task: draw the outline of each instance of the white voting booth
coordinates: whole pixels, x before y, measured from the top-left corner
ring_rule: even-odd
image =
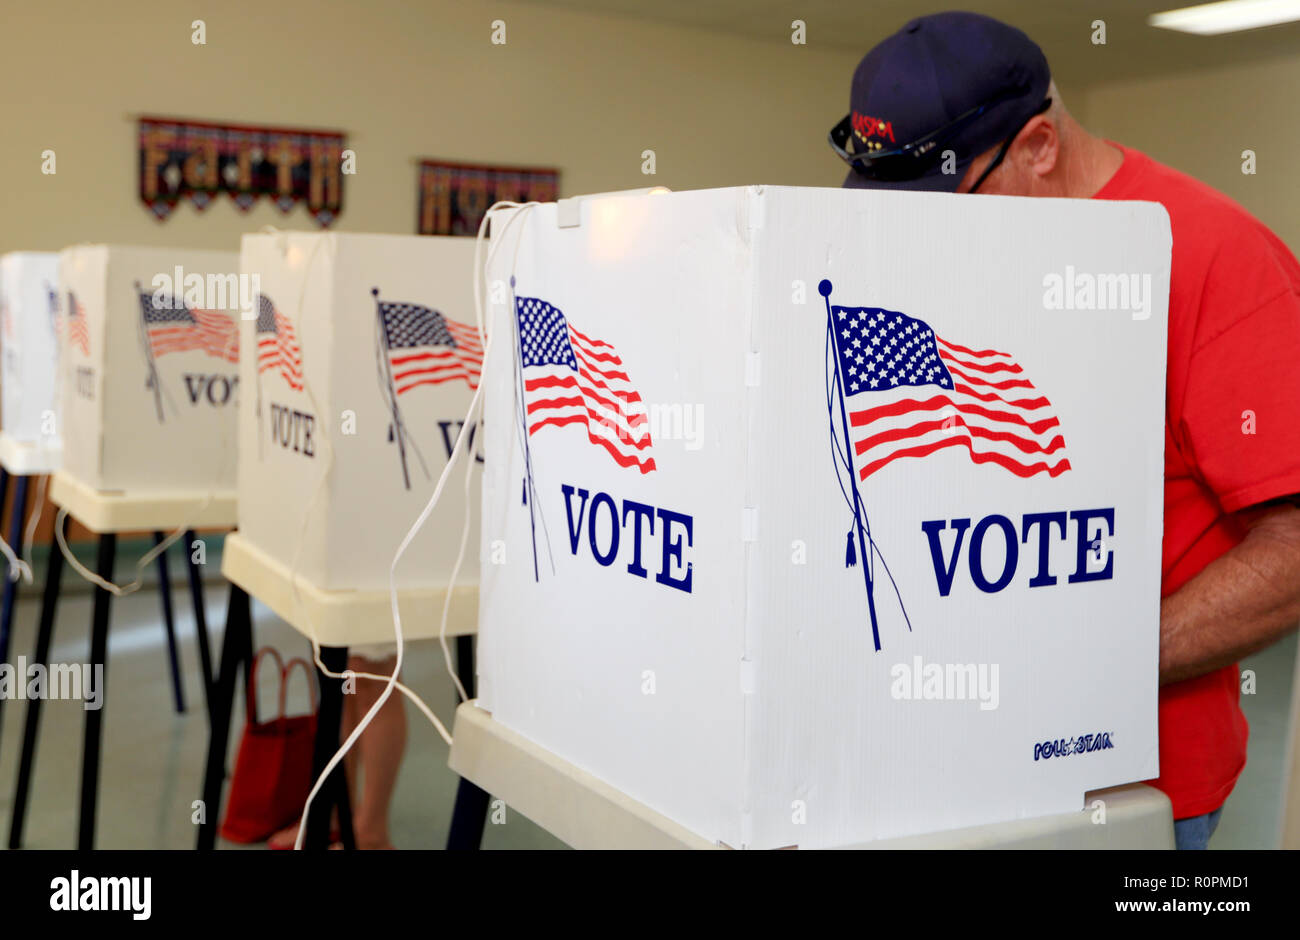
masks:
[[[428,500],[456,442],[483,364],[472,294],[473,240],[418,236],[280,233],[244,236],[240,270],[261,282],[256,319],[243,323],[242,398],[239,446],[239,533],[235,543],[236,578],[270,603],[297,624],[288,584],[295,578],[319,616],[307,616],[339,644],[393,638],[388,596],[390,564],[403,537]],[[467,600],[475,593],[480,475],[475,461],[468,503],[460,470],[446,488],[439,509],[408,550],[398,571],[398,585],[412,607],[407,637],[436,631],[467,511],[475,512],[459,584]],[[474,607],[468,607],[468,623],[449,632],[473,631]],[[371,598],[363,611],[356,603]]]
[[[0,386],[3,402],[0,418],[0,462],[14,473],[27,474],[49,473],[58,466],[60,447],[58,397],[56,393],[59,254],[47,252],[13,252],[0,257]]]
[[[1155,778],[1164,370],[1171,231],[1164,210],[1153,204],[754,187],[578,201],[495,215],[485,409],[479,701],[495,723],[707,841],[735,847],[828,847],[1077,811],[1087,791]]]
[[[345,668],[346,651],[383,659],[395,637],[389,568],[407,532],[428,502],[453,450],[481,374],[483,357],[473,300],[473,240],[434,237],[286,232],[244,236],[239,264],[244,278],[259,283],[255,315],[241,325],[238,529],[223,546],[222,573],[234,584],[217,689],[203,800],[219,805],[237,660],[254,655],[248,599],[255,596],[318,645],[328,670]],[[474,450],[444,494],[441,506],[407,550],[394,578],[404,640],[456,636],[461,683],[472,686],[472,641],[477,619],[477,518],[470,518],[466,557],[455,592],[448,591],[468,513],[478,506],[480,477]],[[335,684],[323,682],[316,751],[328,737],[337,743],[341,693]],[[328,784],[313,806],[305,838],[311,847],[315,823],[325,845],[333,787]],[[210,825],[200,831],[200,847],[212,847],[216,834]],[[343,787],[340,767],[333,778]]]
[[[171,498],[194,501],[229,500],[234,490],[238,344],[237,324],[247,296],[242,297],[235,252],[87,245],[65,249],[61,256],[59,294],[61,321],[61,397],[64,429],[63,472],[56,484],[56,490]]]
[[[76,245],[59,255],[57,288],[59,352],[56,396],[61,410],[62,459],[50,489],[50,501],[60,508],[55,536],[71,517],[98,535],[88,661],[107,663],[111,592],[118,532],[152,530],[163,548],[163,529],[184,530],[189,550],[196,527],[229,527],[233,521],[239,347],[238,322],[243,310],[252,310],[252,299],[240,278],[236,253],[102,245]],[[94,847],[103,713],[94,709],[86,713],[81,772],[78,848]],[[40,699],[30,702],[9,838],[12,847],[21,845],[37,736]],[[67,546],[50,553],[36,643],[36,660],[48,657]],[[185,709],[166,555],[156,560],[177,712]],[[198,558],[185,551],[206,702],[212,676]]]
[[[245,275],[257,274],[261,284],[258,318],[243,325],[247,354],[241,363],[242,385],[251,392],[244,398],[240,442],[240,533],[249,542],[285,564],[293,562],[308,523],[297,573],[306,581],[329,590],[387,589],[390,563],[401,540],[428,499],[454,445],[481,371],[482,358],[472,296],[473,240],[412,236],[282,233],[244,236],[241,265]],[[466,506],[458,477],[437,516],[413,545],[400,572],[403,587],[445,586],[455,560]],[[478,536],[475,526],[469,546],[468,581],[473,581]],[[316,492],[329,447],[333,451],[322,493]],[[477,503],[478,473],[471,493]]]

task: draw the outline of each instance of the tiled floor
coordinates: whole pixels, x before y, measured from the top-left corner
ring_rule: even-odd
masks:
[[[193,802],[200,797],[208,738],[188,588],[177,585],[173,592],[182,647],[188,711],[180,716],[174,711],[158,592],[151,588],[112,602],[97,838],[99,848],[194,848]],[[24,844],[33,848],[70,848],[76,845],[82,737],[84,713],[80,702],[46,701],[42,711],[41,731]],[[458,777],[447,768],[447,745],[415,707],[408,705],[408,748],[393,802],[392,837],[397,848],[437,848],[445,844]],[[456,695],[437,643],[423,642],[407,649],[403,678],[450,728]],[[75,574],[65,568],[65,596],[61,602],[51,657],[54,662],[86,661],[92,596]],[[3,728],[0,740],[0,845],[6,845],[26,702],[3,703]],[[523,817],[507,810],[504,823],[486,825],[484,848],[564,848],[562,844]],[[311,658],[310,644],[263,606],[254,603],[255,644],[275,646],[284,655]],[[11,655],[32,655],[39,604],[38,590],[29,588],[18,604]],[[214,656],[218,656],[228,590],[223,581],[209,582],[206,605]],[[306,706],[306,690],[298,677],[290,695],[289,712]],[[232,764],[244,713],[240,702],[232,719],[230,759]],[[124,582],[134,560],[123,544],[116,579]],[[182,572],[179,552],[172,554],[173,577]],[[216,569],[220,562],[210,554],[209,566]],[[273,699],[263,694],[264,708]]]
[[[188,590],[174,588],[189,709],[183,716],[174,713],[157,590],[148,589],[113,602],[97,845],[106,848],[191,848],[196,839],[193,804],[200,794],[207,738]],[[1252,730],[1249,764],[1229,802],[1212,846],[1217,849],[1277,847],[1281,782],[1296,646],[1295,636],[1242,664],[1256,673],[1256,694],[1242,697]],[[36,849],[75,846],[83,714],[80,702],[52,701],[45,703],[25,844]],[[457,779],[446,766],[447,746],[416,709],[408,706],[409,745],[392,807],[393,839],[398,848],[441,847],[445,842]],[[404,680],[422,696],[445,723],[451,722],[455,696],[438,644],[425,642],[408,648]],[[74,573],[67,571],[52,655],[55,662],[83,662],[86,656],[91,595]],[[0,836],[7,835],[26,702],[4,702],[0,762]],[[561,843],[517,813],[507,811],[505,823],[486,827],[484,848],[562,848]],[[307,642],[261,605],[254,603],[255,643],[275,645],[284,655],[311,656]],[[28,588],[17,609],[12,655],[31,655],[38,607],[37,590]],[[218,579],[207,587],[207,611],[216,656],[225,612],[226,588]],[[123,545],[119,556],[118,581],[134,562],[133,546]],[[231,759],[243,720],[243,705],[237,705],[231,738]],[[290,697],[290,711],[306,703],[300,682]],[[174,574],[181,571],[178,553],[172,560]]]

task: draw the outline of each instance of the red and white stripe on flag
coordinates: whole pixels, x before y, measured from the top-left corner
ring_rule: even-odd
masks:
[[[940,357],[953,379],[952,391],[934,385],[906,386],[853,396],[849,416],[855,463],[861,480],[901,457],[922,457],[946,448],[964,448],[975,463],[993,463],[1023,478],[1045,472],[1053,478],[1070,469],[1059,421],[1050,403],[1025,376],[1022,368],[1007,354],[993,350],[972,350],[934,336]]]
[[[621,359],[612,345],[586,336],[570,324],[566,327],[577,364],[577,371],[561,365],[529,367],[526,372],[525,386],[530,434],[542,427],[585,423],[590,441],[606,450],[621,467],[637,467],[643,474],[656,470],[655,461],[648,453],[652,445],[646,409],[640,394],[630,381]]]

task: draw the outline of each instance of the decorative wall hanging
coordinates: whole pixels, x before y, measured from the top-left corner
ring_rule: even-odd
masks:
[[[547,202],[557,200],[559,172],[556,168],[471,165],[421,159],[419,177],[417,232],[423,235],[475,235],[485,212],[494,202],[502,200]]]
[[[270,196],[282,212],[288,213],[298,201],[305,201],[309,212],[323,228],[335,221],[342,207],[343,176],[341,162],[346,140],[343,132],[224,124],[141,116],[138,121],[139,181],[141,199],[160,221],[165,220],[183,197],[189,199],[198,212],[207,208],[220,192],[229,193],[241,211],[248,211],[260,196]]]

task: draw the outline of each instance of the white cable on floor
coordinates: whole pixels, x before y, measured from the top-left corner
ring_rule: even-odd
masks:
[[[22,559],[17,556],[13,549],[4,538],[0,536],[0,552],[7,561],[7,576],[10,581],[17,581],[21,578],[26,584],[31,584],[33,579],[30,566]]]
[[[456,460],[465,452],[467,440],[475,425],[477,411],[482,401],[483,380],[480,372],[480,379],[450,457],[439,478],[432,495],[400,544],[390,566],[389,587],[397,654],[393,674],[383,677],[346,671],[336,675],[325,668],[319,657],[319,646],[313,630],[312,639],[317,665],[324,674],[338,679],[352,674],[361,678],[382,679],[386,684],[379,696],[331,758],[315,781],[304,806],[295,841],[295,849],[302,849],[310,810],[315,797],[331,774],[387,701],[394,688],[398,688],[417,702],[450,747],[453,738],[422,701],[398,681],[404,656],[404,639],[402,631],[395,570],[404,553],[434,510]],[[484,350],[483,358],[484,366],[488,362],[492,335],[485,330],[478,284],[478,258],[491,212],[500,208],[518,208],[525,211],[513,215],[500,234],[504,236],[510,225],[538,203],[497,202],[485,212],[476,239],[474,280],[474,292],[477,323]],[[465,519],[459,553],[446,591],[439,634],[446,667],[463,702],[469,697],[452,664],[446,638],[446,630],[453,587],[466,553],[471,516],[467,498]],[[332,444],[330,454],[310,507],[318,496],[332,464]],[[304,543],[310,512],[305,515],[294,571]],[[291,571],[291,582],[300,610],[306,611],[298,596],[295,573]],[[468,492],[473,459],[467,461],[466,488]],[[496,240],[488,254],[488,265],[501,242]],[[308,387],[304,369],[304,391]],[[314,396],[308,395],[315,407]]]
[[[67,563],[83,578],[117,597],[124,597],[140,589],[145,568],[181,536],[187,527],[183,527],[174,532],[143,555],[137,563],[135,579],[124,585],[119,585],[105,579],[85,567],[75,556],[66,542],[64,531],[64,522],[68,515],[68,509],[61,506],[56,517],[54,533],[59,547]]]
[[[325,448],[323,468],[304,514],[296,549],[290,568],[290,584],[298,614],[312,643],[314,663],[323,675],[336,679],[358,678],[385,682],[385,687],[380,696],[359,722],[358,727],[343,743],[314,783],[305,802],[294,845],[295,851],[302,848],[311,806],[322,785],[395,688],[411,699],[450,746],[451,734],[419,695],[398,680],[403,659],[404,645],[399,629],[396,639],[398,651],[393,674],[385,676],[346,669],[340,673],[327,668],[321,657],[319,639],[306,605],[302,600],[297,574],[307,539],[307,531],[316,505],[325,489],[333,465],[334,451],[331,436],[326,432],[322,437]],[[322,413],[305,369],[302,378],[303,390],[317,415]],[[321,244],[328,239],[318,239],[304,266],[304,273],[309,268]],[[302,325],[302,295],[300,293],[296,321]]]
[[[38,479],[35,507],[29,518],[25,532],[22,555],[29,572],[33,564],[32,554],[35,532],[44,509],[47,485],[49,478],[48,474],[41,474]]]
[[[505,235],[514,223],[525,216],[538,202],[519,203],[500,201],[489,208],[483,218],[476,236],[473,278],[476,324],[484,351],[483,361],[486,368],[491,336],[485,325],[482,298],[487,289],[486,269],[504,241]],[[459,550],[447,587],[440,624],[439,637],[446,670],[455,685],[461,701],[466,701],[470,698],[452,663],[446,633],[453,590],[465,557],[471,520],[469,505],[469,493],[474,460],[467,459],[464,491],[466,510]],[[481,250],[491,213],[500,208],[513,208],[521,210],[512,214],[495,238],[485,263],[480,264]],[[460,452],[461,444],[466,432],[475,427],[480,416],[482,381],[482,375],[444,474],[448,474]],[[442,484],[441,478],[435,492],[407,535],[412,539],[431,513],[439,497]],[[391,587],[395,621],[400,617],[396,605],[395,589]],[[479,287],[479,275],[483,275],[483,291]]]

